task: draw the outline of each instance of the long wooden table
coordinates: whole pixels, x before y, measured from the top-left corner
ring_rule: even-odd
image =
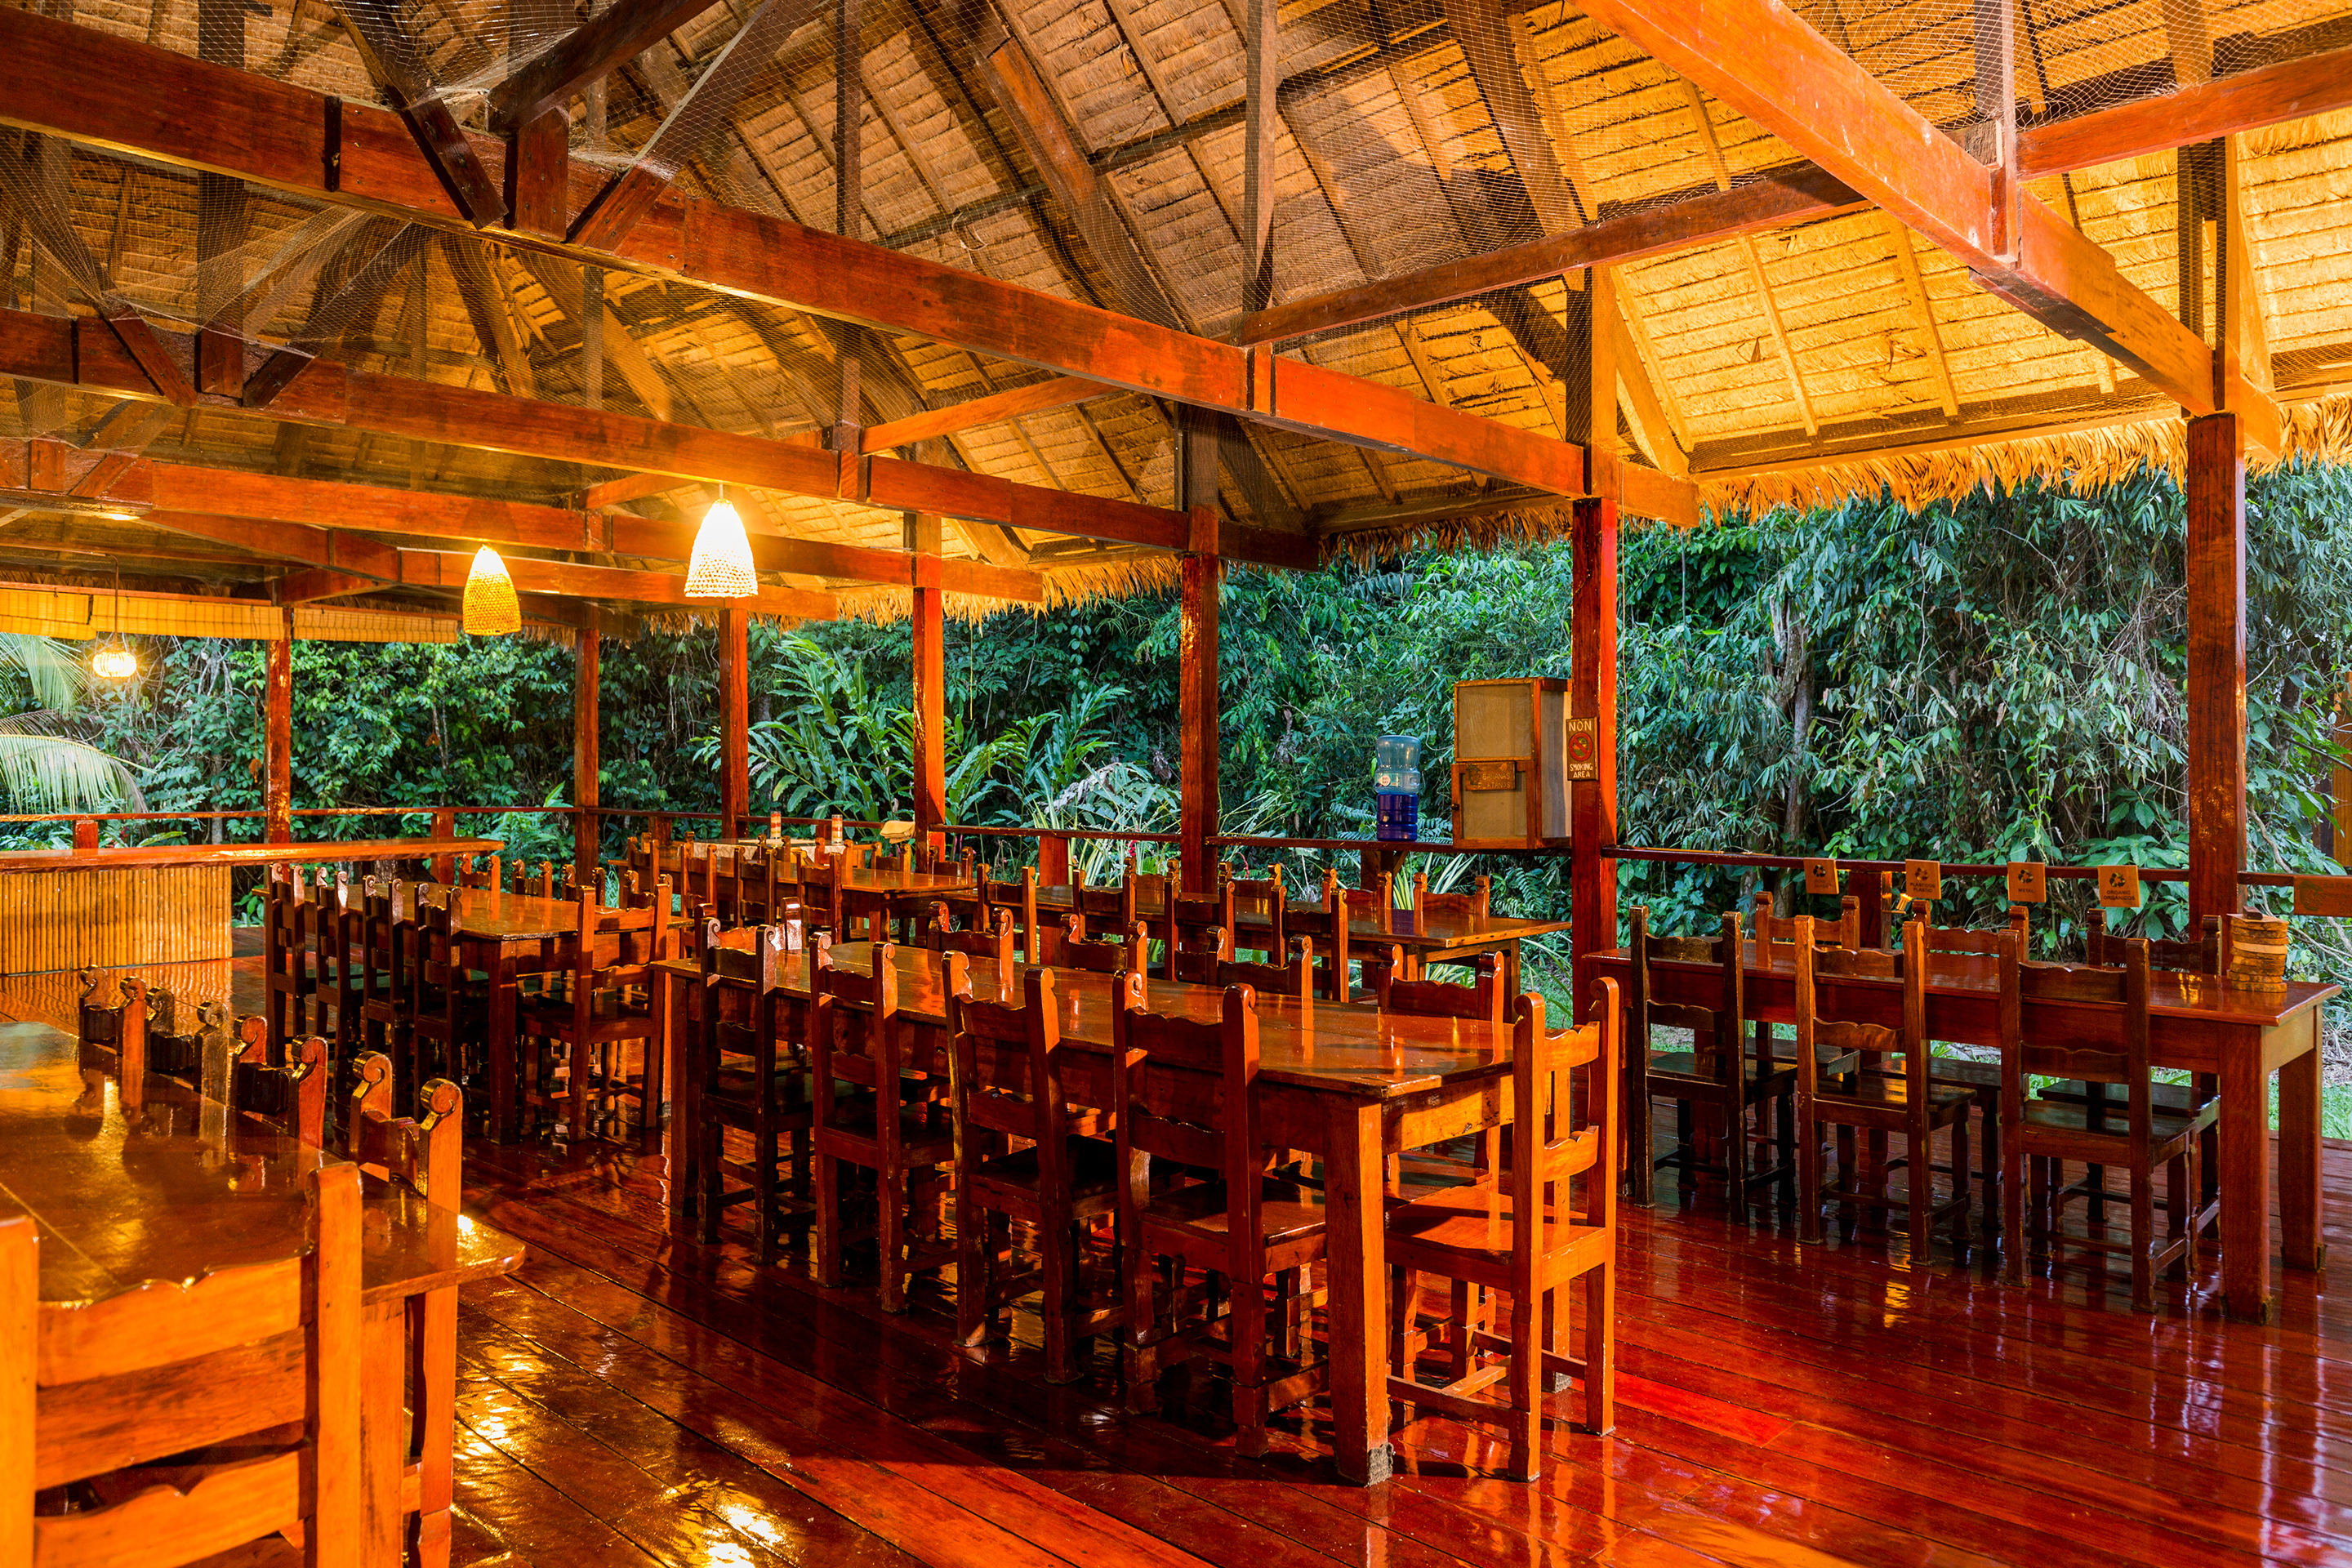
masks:
[[[1321,1156],[1326,1198],[1334,1452],[1341,1478],[1358,1484],[1381,1480],[1391,1473],[1386,1375],[1388,1290],[1384,1247],[1384,1157],[1498,1124],[1508,1118],[1510,1032],[1474,1021],[1394,1016],[1360,1005],[1318,1003],[1307,1020],[1295,1000],[1260,995],[1260,1116],[1267,1143]],[[1109,1100],[1110,976],[1056,969],[1063,1041],[1076,1049],[1064,1083],[1074,1101],[1102,1108]],[[944,978],[939,954],[902,947],[895,950],[902,1019],[944,1031]],[[668,990],[673,1038],[699,1026],[700,974],[692,963],[674,960],[656,966]],[[1213,1022],[1221,1015],[1221,989],[1154,980],[1147,1005],[1154,1010]],[[873,946],[852,942],[832,949],[836,966],[870,974]],[[785,961],[784,989],[804,999],[810,984],[805,956],[793,953]],[[992,964],[971,968],[974,998],[999,1001],[998,974]],[[679,1074],[677,1127],[695,1126],[691,1073]],[[681,1165],[674,1174],[673,1194],[690,1189],[696,1173]]]
[[[2271,1201],[2273,1160],[2266,1085],[2274,1073],[2279,1081],[2280,1121],[2276,1155],[2280,1241],[2287,1267],[2317,1271],[2326,1260],[2320,1228],[2320,1007],[2341,990],[2333,984],[2291,984],[2281,993],[2240,992],[2206,977],[2158,973],[2152,984],[2150,1041],[2155,1066],[2214,1075],[2219,1079],[2219,1166],[2223,1281],[2230,1316],[2267,1322],[2274,1301]],[[1927,1026],[1934,1041],[1999,1047],[1997,967],[1984,955],[1930,954]],[[1819,984],[1824,1009],[1839,1017],[1899,1026],[1902,992],[1899,981],[1853,977],[1824,978]],[[1794,957],[1761,962],[1751,941],[1747,946],[1746,1015],[1750,1021],[1794,1023]],[[2092,1004],[2027,1003],[2021,1022],[2027,1036],[2057,1028],[2095,1043],[2120,1042],[2120,1008]],[[1655,1001],[1718,1006],[1719,977],[1709,964],[1653,962],[1651,975]],[[1592,956],[1589,971],[1630,986],[1630,956],[1622,949]]]
[[[0,1023],[0,1214],[30,1214],[40,1227],[40,1299],[66,1302],[102,1297],[149,1280],[185,1281],[211,1269],[285,1258],[305,1246],[305,1177],[329,1157],[169,1079],[150,1077],[130,1113],[117,1085],[98,1069],[82,1070],[76,1037],[46,1023]],[[510,1271],[523,1257],[520,1241],[394,1185],[368,1177],[364,1183],[362,1469],[365,1563],[385,1568],[403,1561],[405,1514],[416,1514],[417,1561],[436,1565],[447,1562],[456,1353],[455,1287]],[[251,1429],[247,1390],[226,1386],[173,1393],[177,1414],[217,1412],[224,1439]],[[403,1394],[412,1359],[420,1377],[413,1397]],[[404,1405],[415,1406],[414,1435]]]

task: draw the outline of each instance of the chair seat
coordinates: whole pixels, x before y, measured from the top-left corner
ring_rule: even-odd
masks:
[[[1749,1056],[1742,1057],[1749,1098],[1780,1092],[1793,1082],[1794,1064],[1780,1062],[1763,1063]],[[1695,1050],[1652,1051],[1649,1063],[1651,1075],[1706,1080],[1712,1079],[1712,1069],[1701,1069]]]
[[[1863,1073],[1856,1075],[1852,1087],[1823,1090],[1816,1096],[1817,1102],[1845,1103],[1877,1109],[1902,1108],[1910,1104],[1909,1082],[1902,1077],[1883,1073]],[[1928,1093],[1930,1108],[1937,1112],[1967,1105],[1972,1098],[1971,1090],[1938,1086],[1931,1082]]]
[[[2201,1109],[2195,1100],[2195,1086],[2186,1083],[2155,1083],[2151,1086],[2151,1104],[2154,1110],[2181,1117],[2195,1116]],[[2045,1100],[2079,1103],[2086,1101],[2091,1086],[2082,1080],[2066,1079],[2054,1082],[2041,1089],[2039,1098]],[[2111,1122],[2116,1112],[2126,1104],[2126,1089],[2123,1084],[2100,1084]]]
[[[2127,1117],[2121,1110],[2110,1106],[2097,1129],[2090,1127],[2088,1106],[2035,1099],[2026,1101],[2024,1119],[2028,1128],[2116,1141],[2118,1144],[2128,1144],[2130,1135]],[[2204,1119],[2154,1111],[2150,1120],[2151,1147],[2158,1149],[2202,1131]]]
[[[758,1092],[758,1073],[751,1069],[721,1068],[713,1075],[709,1088],[705,1092],[709,1097],[749,1104],[756,1100]],[[777,1069],[773,1075],[777,1102],[788,1108],[806,1108],[813,1100],[813,1081],[804,1068],[796,1066]]]
[[[953,1158],[953,1133],[951,1128],[932,1126],[918,1115],[902,1110],[899,1119],[900,1142],[907,1165],[942,1163]],[[873,1143],[878,1137],[877,1108],[872,1099],[862,1096],[854,1100],[836,1100],[835,1118],[819,1129],[820,1132]]]
[[[1118,1171],[1115,1146],[1097,1138],[1071,1135],[1066,1141],[1071,1195],[1082,1198],[1106,1196],[1116,1189]],[[1034,1146],[978,1163],[977,1173],[987,1181],[1036,1192],[1042,1181],[1037,1150]]]
[[[1389,1260],[1394,1264],[1474,1279],[1498,1278],[1510,1266],[1515,1241],[1515,1213],[1507,1174],[1492,1186],[1448,1188],[1390,1207],[1386,1218]],[[1610,1234],[1605,1228],[1551,1222],[1544,1233],[1550,1240],[1549,1256],[1557,1258],[1593,1246],[1607,1247]]]
[[[1141,1213],[1140,1221],[1146,1227],[1160,1226],[1209,1237],[1224,1237],[1231,1226],[1224,1184],[1213,1182],[1174,1190],[1154,1200]],[[1320,1194],[1288,1183],[1269,1180],[1261,1187],[1261,1232],[1269,1246],[1307,1238],[1324,1228],[1326,1216]]]
[[[1972,1089],[1999,1090],[2002,1082],[2002,1066],[1997,1061],[1980,1061],[1968,1058],[1936,1057],[1930,1060],[1930,1077],[1932,1084],[1964,1087]]]

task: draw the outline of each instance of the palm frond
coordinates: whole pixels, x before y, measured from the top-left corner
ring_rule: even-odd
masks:
[[[47,813],[145,809],[146,803],[131,769],[120,760],[85,742],[55,736],[0,733],[0,784],[12,805],[22,812]]]

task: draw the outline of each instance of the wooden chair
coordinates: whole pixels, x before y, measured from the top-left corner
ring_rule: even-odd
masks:
[[[2004,1066],[2001,1062],[1938,1055],[1930,1057],[1929,1077],[1932,1086],[1966,1090],[1978,1111],[1982,1134],[1979,1142],[1982,1194],[1981,1234],[1989,1245],[1998,1241],[2002,1207],[2000,1186],[2004,1166],[2000,1152]],[[2014,920],[2000,928],[1982,930],[1925,926],[1925,939],[1931,969],[1934,955],[1988,956],[2013,955],[2021,961],[2024,952],[2020,923]]]
[[[1637,904],[1632,913],[1626,1025],[1630,1037],[1623,1071],[1631,1200],[1645,1207],[1654,1204],[1654,1169],[1672,1164],[1687,1177],[1703,1173],[1722,1177],[1731,1214],[1744,1222],[1748,1217],[1751,1191],[1758,1185],[1779,1184],[1794,1197],[1794,1065],[1748,1052],[1745,1025],[1745,958],[1740,917],[1727,911],[1712,938],[1653,936],[1648,930],[1649,910]],[[1653,963],[1705,963],[1710,970],[1710,1005],[1656,1001]],[[1655,1156],[1649,1121],[1652,1104],[1660,1095],[1677,1101],[1679,1148]],[[1769,1105],[1776,1113],[1777,1161],[1770,1169],[1755,1169],[1750,1116]],[[1694,1109],[1710,1110],[1723,1142],[1720,1159],[1705,1158],[1694,1139]],[[1653,1029],[1661,1026],[1690,1030],[1690,1047],[1662,1049],[1654,1044]],[[1833,1065],[1832,1071],[1852,1072],[1852,1058]]]
[[[1833,921],[1814,917],[1814,941],[1817,946],[1853,949],[1861,946],[1860,899],[1853,895],[1841,896],[1841,915]],[[1758,942],[1787,942],[1792,941],[1793,917],[1785,920],[1776,914],[1776,895],[1768,891],[1759,891],[1752,903],[1754,934]]]
[[[406,1061],[410,1070],[409,1081],[417,1081],[413,1062],[408,1000],[415,985],[412,971],[417,939],[416,922],[399,914],[403,884],[395,879],[383,882],[371,876],[363,881],[359,929],[362,990],[355,1058],[372,1051],[385,1054],[394,1061],[395,1071]]]
[[[886,1312],[904,1311],[909,1275],[948,1258],[918,1253],[912,1219],[918,1207],[936,1206],[936,1173],[955,1160],[954,1129],[941,1099],[950,1086],[915,1068],[908,1029],[900,1021],[894,946],[881,942],[871,948],[871,974],[859,976],[828,963],[817,968],[808,1031],[815,1098],[816,1276],[828,1288],[841,1285],[845,1237],[841,1167],[849,1165],[873,1172],[877,1209],[875,1231],[880,1256],[880,1301]],[[856,1086],[849,1095],[838,1091],[842,1082]]]
[[[13,1568],[173,1568],[289,1531],[299,1535],[312,1568],[357,1568],[361,1561],[362,1258],[360,1171],[339,1163],[310,1174],[310,1249],[282,1260],[215,1270],[194,1281],[150,1281],[95,1301],[40,1301],[40,1246],[33,1219],[0,1219],[0,1361],[12,1374],[0,1380],[0,1560]],[[101,1505],[68,1512],[44,1508],[38,1494],[82,1482]],[[198,1459],[197,1451],[235,1444],[226,1456]]]
[[[361,948],[364,905],[353,902],[348,870],[334,868],[331,884],[328,867],[319,868],[310,926],[313,952],[312,973],[315,984],[313,1028],[333,1043],[335,1058],[346,1063],[357,1055],[362,1035],[361,1011],[366,996],[364,962]]]
[[[462,859],[457,870],[457,886],[463,888],[497,891],[501,889],[501,857],[494,854],[473,857],[470,865]]]
[[[1262,999],[1286,997],[1298,1005],[1303,1020],[1312,1020],[1315,978],[1313,942],[1304,935],[1289,936],[1284,963],[1217,960],[1212,967],[1208,983],[1223,988],[1246,984]]]
[[[1466,983],[1449,979],[1405,979],[1401,953],[1391,947],[1385,961],[1373,966],[1378,983],[1372,997],[1378,1012],[1395,1016],[1454,1018],[1483,1023],[1498,1031],[1504,1026],[1505,998],[1499,976],[1499,957],[1492,952],[1465,955],[1472,975]],[[1489,1180],[1498,1163],[1499,1134],[1492,1129],[1475,1134],[1465,1153],[1444,1146],[1412,1151],[1386,1157],[1386,1190],[1391,1197],[1401,1197],[1407,1186],[1426,1187]]]
[[[2040,1260],[2060,1246],[2128,1255],[2134,1310],[2153,1313],[2155,1273],[2175,1264],[2189,1279],[2196,1277],[2199,1236],[2208,1216],[2200,1212],[2198,1173],[2203,1135],[2215,1123],[2216,1101],[2179,1116],[2158,1109],[2149,1062],[2149,945],[2144,938],[2125,942],[2118,969],[2021,963],[2006,953],[2001,962],[2004,1098],[2011,1131],[2005,1154],[2010,1281],[2021,1284],[2026,1253]],[[2024,1031],[2022,1005],[2028,1000],[2105,1005],[2120,1009],[2120,1047],[2068,1029]],[[2066,1237],[2062,1225],[2065,1202],[2095,1191],[2129,1214],[2129,1241]],[[2112,1108],[2027,1096],[2026,1079],[2043,1074],[2123,1087],[2124,1105]],[[2155,1234],[2155,1176],[2160,1167],[2168,1177],[2168,1235]],[[2124,1194],[2105,1193],[2105,1168],[2122,1166],[2129,1184]],[[2082,1162],[2093,1173],[2071,1187],[2063,1184],[2063,1163]]]
[[[488,1008],[488,986],[467,970],[452,912],[446,900],[431,900],[421,887],[416,896],[411,987],[406,1019],[413,1049],[396,1066],[411,1082],[436,1077],[464,1081],[477,1069],[487,1034]]]
[[[2108,931],[2106,909],[2094,905],[2086,913],[2086,962],[2095,966],[2122,968],[2127,964],[2130,941],[2145,941],[2147,945],[2147,961],[2150,971],[2216,975],[2221,973],[2221,928],[2219,917],[2206,916],[2200,923],[2199,936],[2185,940],[2125,936]]]
[[[1231,881],[1221,881],[1213,894],[1196,895],[1186,893],[1180,875],[1171,885],[1165,905],[1167,912],[1160,935],[1166,948],[1169,978],[1189,981],[1194,974],[1207,972],[1202,965],[1233,957],[1236,937],[1237,903]]]
[[[1352,927],[1355,921],[1370,921],[1377,926],[1377,931],[1368,939],[1360,933],[1351,938],[1365,989],[1376,993],[1380,983],[1379,965],[1395,957],[1399,951],[1383,939],[1394,930],[1394,885],[1392,874],[1382,872],[1376,879],[1373,886],[1367,888],[1342,888],[1338,889]]]
[[[699,1236],[706,1246],[718,1243],[723,1209],[742,1202],[751,1205],[757,1258],[763,1263],[774,1260],[794,1216],[788,1209],[791,1197],[808,1203],[815,1098],[806,1059],[791,1038],[800,1008],[782,985],[788,950],[785,930],[773,925],[723,931],[712,921],[706,929],[701,955],[703,995],[698,1054],[681,1069],[699,1076],[692,1125],[673,1135],[694,1139]],[[730,1128],[747,1134],[752,1146],[748,1161],[725,1159],[725,1131]],[[735,1194],[724,1190],[729,1174],[745,1184]]]
[[[226,1067],[227,1090],[224,1102],[237,1111],[265,1121],[308,1147],[325,1147],[327,1135],[326,1118],[330,1076],[328,1043],[322,1036],[311,1035],[289,1040],[273,1062],[264,1019],[255,1016],[239,1018],[225,1041],[216,1042],[201,1071],[209,1079]],[[215,1089],[206,1098],[222,1098]]]
[[[1620,1007],[1615,982],[1602,978],[1595,987],[1591,1020],[1558,1032],[1547,1028],[1541,997],[1522,995],[1515,1010],[1508,1167],[1493,1184],[1446,1188],[1389,1209],[1385,1247],[1397,1280],[1391,1323],[1413,1322],[1422,1278],[1437,1276],[1511,1297],[1510,1331],[1507,1337],[1454,1318],[1449,1381],[1434,1389],[1420,1384],[1401,1354],[1393,1358],[1388,1393],[1398,1403],[1434,1408],[1455,1419],[1498,1425],[1510,1436],[1509,1476],[1533,1481],[1539,1475],[1546,1394],[1561,1373],[1581,1384],[1578,1427],[1602,1434],[1613,1428],[1613,1335],[1616,1231]],[[1581,1283],[1584,1300],[1579,1354],[1560,1351],[1560,1332],[1572,1313],[1558,1292]],[[1500,1405],[1474,1395],[1497,1383],[1508,1383],[1509,1402]],[[1490,1351],[1503,1359],[1481,1367],[1477,1361]],[[1586,1120],[1578,1125],[1573,1108],[1581,1103]]]
[[[981,921],[961,931],[952,928],[950,908],[943,902],[935,905],[932,917],[922,928],[923,944],[936,953],[956,952],[992,970],[1004,994],[1013,989],[1017,952],[1011,912],[1003,910],[978,910]]]
[[[1470,892],[1430,893],[1426,872],[1415,871],[1412,887],[1412,908],[1416,924],[1442,917],[1460,919],[1469,923],[1484,923],[1491,915],[1491,878],[1484,875],[1475,877]],[[1466,953],[1431,956],[1426,963],[1443,965],[1458,965],[1471,963],[1476,955]],[[1420,978],[1421,962],[1413,963],[1413,978]]]
[[[945,960],[951,1067],[950,1110],[954,1128],[958,1246],[957,1330],[960,1342],[972,1348],[1006,1336],[1003,1310],[1031,1292],[1042,1292],[1046,1382],[1076,1382],[1082,1348],[1087,1337],[1119,1326],[1125,1314],[1115,1286],[1106,1299],[1087,1300],[1083,1277],[1087,1233],[1118,1206],[1117,1152],[1101,1112],[1072,1110],[1063,1086],[1059,1007],[1053,970],[1032,966],[1024,976],[1021,1005],[973,1001],[966,955],[951,952]],[[1034,1239],[1036,1269],[1014,1273],[1013,1225],[1026,1226]],[[1001,1152],[1008,1138],[1022,1145]]]
[[[1900,953],[1819,948],[1812,939],[1811,918],[1794,920],[1800,1236],[1807,1242],[1822,1241],[1821,1203],[1824,1196],[1852,1209],[1904,1210],[1907,1213],[1914,1268],[1931,1264],[1935,1226],[1951,1218],[1955,1248],[1965,1257],[1969,1202],[1968,1091],[1933,1087],[1925,1020],[1927,952],[1924,920],[1909,922]],[[1893,1027],[1837,1019],[1822,1013],[1816,984],[1823,977],[1898,979],[1902,985],[1902,1022]],[[1862,1070],[1844,1085],[1827,1084],[1819,1060],[1824,1046],[1833,1052],[1901,1058],[1900,1071]],[[1868,1173],[1869,1186],[1854,1160],[1855,1131],[1904,1134],[1906,1154]],[[1935,1197],[1930,1150],[1933,1135],[1949,1129],[1956,1194],[1939,1203]],[[1824,1122],[1838,1129],[1841,1175],[1835,1186],[1823,1185],[1819,1126]],[[1906,1195],[1898,1202],[1885,1190],[1885,1174],[1897,1167],[1906,1169]]]
[[[2131,940],[2147,941],[2150,971],[2218,977],[2224,967],[2220,918],[2205,916],[2198,937],[2189,940],[2128,939],[2107,932],[2105,909],[2095,906],[2087,912],[2086,961],[2096,966],[2123,968]],[[2153,1109],[2158,1114],[2180,1119],[2205,1114],[2218,1095],[2218,1074],[2198,1073],[2185,1082],[2158,1082],[2151,1089]],[[2217,1127],[2203,1133],[2200,1171],[2200,1226],[2217,1217],[2220,1163]],[[2106,1084],[2068,1078],[2040,1089],[2040,1098],[2086,1105],[2109,1101]],[[2095,1223],[2105,1220],[2105,1173],[2095,1165],[2088,1175],[2090,1215]]]
[[[1125,930],[1133,927],[1137,919],[1136,890],[1129,880],[1123,878],[1118,882],[1097,886],[1083,881],[1076,882],[1072,889],[1073,912],[1082,917],[1088,925],[1096,928]]]
[[[622,1098],[638,1100],[641,1125],[650,1126],[654,1118],[646,1083],[656,1073],[650,1058],[658,1048],[662,1022],[653,1015],[651,964],[666,955],[662,942],[669,923],[652,904],[612,909],[601,906],[591,890],[577,899],[569,981],[563,991],[518,1006],[517,1037],[545,1040],[563,1047],[568,1058],[564,1090],[557,1095],[543,1054],[536,1083],[525,1085],[525,1104],[565,1106],[572,1139],[585,1140],[593,1109],[611,1117]],[[640,1054],[639,1077],[632,1085],[625,1065],[626,1047],[633,1043]],[[599,961],[599,939],[609,935],[613,944],[609,958]]]
[[[1265,1176],[1268,1149],[1259,1130],[1258,1034],[1254,993],[1244,985],[1225,990],[1218,1023],[1201,1023],[1145,1010],[1145,977],[1132,971],[1115,979],[1112,994],[1112,1092],[1122,1185],[1119,1220],[1128,1303],[1128,1408],[1143,1414],[1158,1408],[1157,1377],[1165,1367],[1198,1356],[1223,1363],[1230,1368],[1236,1447],[1244,1458],[1264,1454],[1270,1415],[1313,1396],[1328,1381],[1328,1363],[1307,1361],[1312,1343],[1304,1331],[1307,1269],[1325,1255],[1326,1228],[1318,1194]],[[1161,1162],[1216,1173],[1216,1179],[1181,1187],[1154,1183],[1154,1167]],[[1186,1275],[1197,1269],[1207,1289],[1191,1289]]]
[[[1330,1001],[1355,1000],[1352,965],[1354,954],[1348,905],[1334,871],[1326,870],[1318,907],[1293,907],[1286,917],[1286,930],[1310,939],[1320,965],[1316,977],[1316,994]]]
[[[1233,917],[1229,922],[1232,947],[1236,951],[1246,950],[1275,956],[1286,951],[1288,905],[1282,866],[1276,864],[1264,879],[1228,876],[1223,882]]]
[[[980,886],[982,906],[984,910],[1001,911],[1010,916],[1015,934],[1020,939],[1024,961],[1033,964],[1041,962],[1039,952],[1040,941],[1036,899],[1037,875],[1034,868],[1022,868],[1017,878],[1006,882],[983,874]]]
[[[798,900],[813,927],[825,931],[835,942],[849,941],[840,862],[821,856],[814,859],[795,854],[792,870],[797,880]]]
[[[1089,923],[1086,918],[1075,913],[1065,917],[1063,935],[1052,963],[1063,967],[1106,974],[1148,965],[1150,936],[1147,927],[1139,921],[1108,927],[1106,935],[1092,938],[1087,934]]]
[[[311,969],[309,951],[311,917],[301,867],[270,866],[266,885],[264,918],[266,1016],[272,1039],[281,1041],[310,1032],[316,980]]]

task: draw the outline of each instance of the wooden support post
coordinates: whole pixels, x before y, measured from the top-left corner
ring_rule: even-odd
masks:
[[[1066,886],[1072,882],[1070,860],[1070,839],[1064,835],[1045,834],[1038,838],[1038,882],[1045,886]]]
[[[737,837],[749,810],[748,760],[748,611],[730,604],[721,613],[720,645],[722,673],[719,721],[721,730],[720,838]]]
[[[1216,553],[1216,514],[1202,507],[1193,512],[1193,550],[1181,563],[1180,700],[1181,797],[1180,805],[1180,861],[1184,888],[1198,891],[1211,887],[1214,857],[1207,840],[1217,833],[1219,816],[1219,643],[1222,562]]]
[[[1272,302],[1273,266],[1272,226],[1276,198],[1276,144],[1278,133],[1278,22],[1276,0],[1247,0],[1244,60],[1245,120],[1244,197],[1241,232],[1244,266],[1241,305],[1244,315],[1265,310]]]
[[[575,879],[584,882],[596,873],[601,858],[600,776],[599,701],[601,682],[601,637],[592,610],[589,625],[578,630],[573,710],[574,739],[575,868]]]
[[[2246,811],[2246,721],[2244,525],[2244,448],[2240,419],[2226,412],[2190,420],[2188,432],[2186,562],[2188,612],[2187,680],[2187,769],[2189,930],[2208,915],[2226,915],[2239,909],[2238,876],[2243,868]]]
[[[862,208],[862,136],[865,105],[861,67],[862,41],[862,0],[839,0],[835,37],[835,233],[845,238],[858,238]],[[832,445],[834,450],[855,453],[861,449],[862,403],[859,348],[863,334],[856,325],[845,323],[833,330],[836,345],[836,401]]]
[[[1572,503],[1571,671],[1568,710],[1570,719],[1591,721],[1592,777],[1570,784],[1571,858],[1571,948],[1577,1018],[1586,1004],[1587,956],[1617,945],[1617,862],[1599,853],[1617,839],[1616,797],[1619,496],[1622,468],[1617,447],[1615,378],[1611,333],[1590,330],[1582,410],[1591,496]],[[1586,310],[1592,326],[1603,326],[1615,313],[1612,282],[1605,268],[1592,268],[1587,273]]]
[[[292,611],[283,611],[283,637],[268,644],[264,745],[264,784],[265,840],[273,843],[290,843],[290,742]]]
[[[945,721],[943,595],[940,584],[941,520],[937,514],[909,513],[906,519],[909,547],[913,553],[913,689],[916,728],[912,792],[918,842],[930,850],[944,850],[946,837],[940,830],[946,820],[944,738]]]

